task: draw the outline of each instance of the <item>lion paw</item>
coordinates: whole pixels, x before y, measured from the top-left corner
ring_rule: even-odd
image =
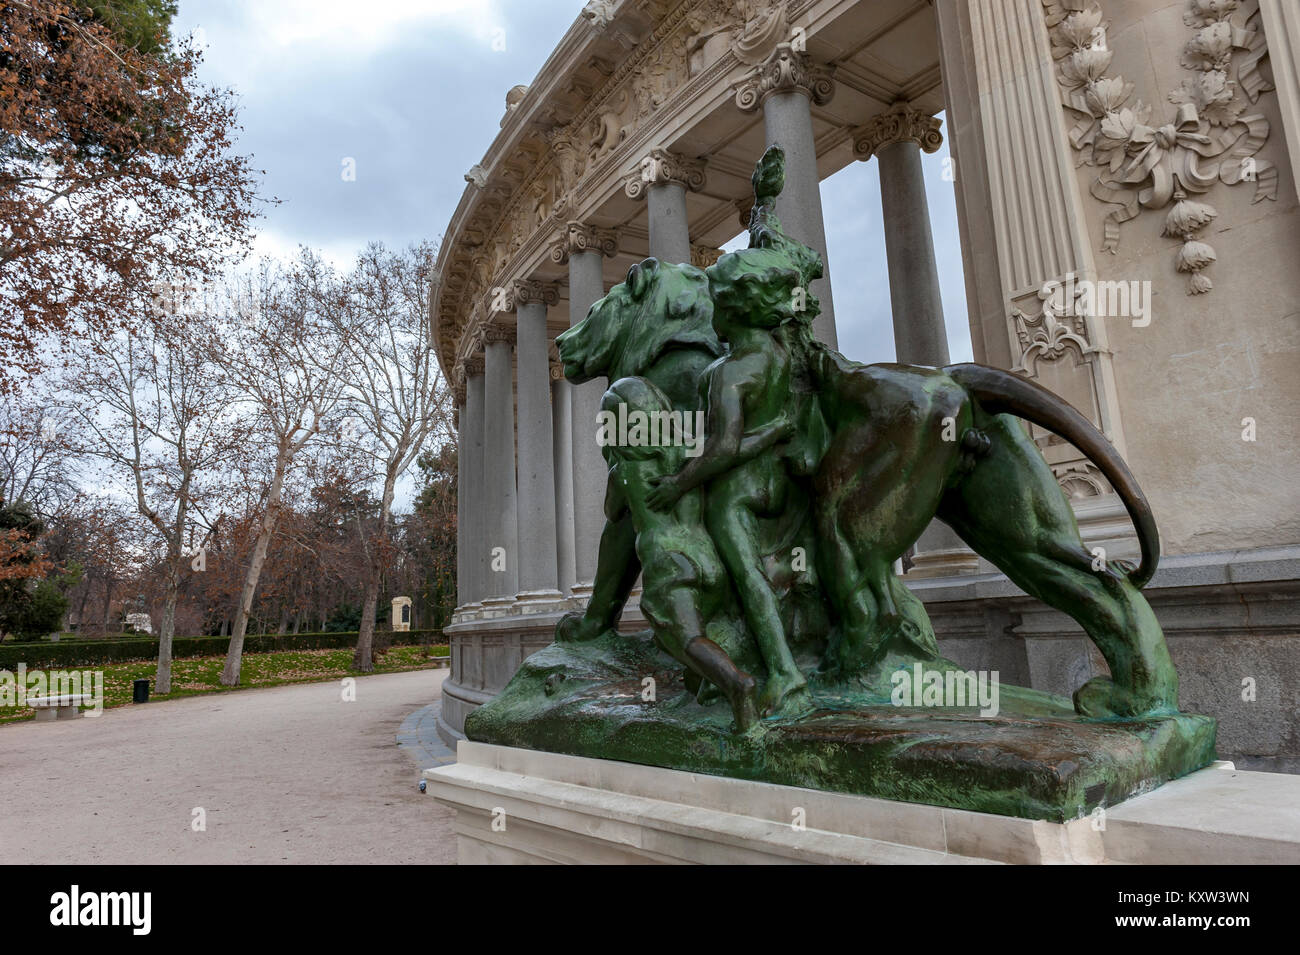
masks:
[[[1137,718],[1177,712],[1176,701],[1169,701],[1154,693],[1141,694],[1117,684],[1109,677],[1099,676],[1088,681],[1074,693],[1073,700],[1076,712],[1087,717],[1100,719],[1111,718]]]
[[[601,627],[598,621],[590,620],[581,611],[569,611],[556,624],[554,642],[563,643],[586,642],[596,639],[605,632],[605,628]]]

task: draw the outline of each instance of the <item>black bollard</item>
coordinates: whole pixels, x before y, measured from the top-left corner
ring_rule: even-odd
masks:
[[[147,703],[149,699],[150,683],[149,679],[138,679],[133,682],[133,703]]]

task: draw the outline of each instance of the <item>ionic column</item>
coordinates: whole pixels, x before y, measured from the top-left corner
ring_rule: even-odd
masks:
[[[813,324],[815,335],[834,349],[837,343],[815,144],[811,116],[811,104],[824,105],[833,97],[834,85],[828,70],[814,64],[805,52],[796,51],[789,42],[779,43],[766,61],[756,68],[736,93],[736,105],[746,113],[762,108],[767,145],[781,145],[786,157],[785,186],[777,201],[776,210],[786,233],[821,253],[825,271],[823,278],[812,283],[810,291],[819,299],[821,310]]]
[[[942,367],[950,361],[920,154],[936,152],[943,142],[939,120],[900,101],[857,133],[854,140],[854,155],[863,162],[876,155],[878,162],[896,355],[898,362]]]
[[[483,543],[485,535],[484,460],[484,432],[485,414],[484,359],[482,355],[473,355],[465,360],[465,405],[460,421],[460,463],[464,482],[459,489],[459,516],[458,541],[463,528],[466,582],[462,606],[467,610],[481,609],[483,597],[487,594],[487,550]]]
[[[453,372],[458,450],[457,501],[457,580],[456,613],[461,613],[469,602],[470,584],[470,557],[468,548],[469,538],[466,522],[467,507],[466,498],[470,482],[468,461],[469,457],[465,432],[466,416],[466,386],[463,366],[457,366]]]
[[[943,142],[938,120],[899,101],[856,134],[853,151],[859,160],[878,159],[896,356],[897,362],[940,367],[949,364],[949,353],[920,155],[922,150],[933,154]],[[938,576],[975,571],[979,567],[978,558],[947,525],[935,519],[921,535],[912,551],[910,577]]]
[[[664,263],[688,263],[692,260],[686,204],[686,190],[697,191],[706,183],[703,164],[660,149],[653,149],[642,161],[637,171],[625,181],[625,193],[633,199],[646,198],[649,236],[649,254]]]
[[[571,450],[575,580],[571,593],[578,598],[590,597],[595,575],[599,543],[604,524],[604,501],[608,469],[596,440],[596,419],[607,383],[602,378],[571,387]],[[591,306],[604,295],[602,259],[617,252],[617,242],[613,234],[576,222],[570,222],[551,252],[552,261],[568,264],[570,325],[575,325],[585,319]]]
[[[518,600],[522,603],[553,602],[561,597],[557,588],[556,507],[548,346],[547,307],[558,303],[558,294],[554,285],[531,280],[514,282],[510,292],[517,318],[516,371],[518,395]]]
[[[571,593],[577,580],[575,551],[572,422],[572,386],[564,377],[562,364],[556,361],[550,363],[551,401],[555,497],[557,582],[562,596]]]
[[[500,608],[513,604],[518,588],[519,550],[516,481],[512,348],[515,338],[514,329],[489,323],[482,327],[485,357],[484,391],[485,405],[483,490],[485,515],[485,535],[481,543],[486,550],[487,586],[484,602],[485,608]]]

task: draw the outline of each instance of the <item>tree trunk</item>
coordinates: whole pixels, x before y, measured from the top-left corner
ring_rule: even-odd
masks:
[[[86,619],[86,610],[92,587],[93,576],[88,572],[83,581],[84,588],[77,613],[78,629],[78,633],[81,634],[87,630]]]
[[[370,673],[373,669],[373,650],[375,619],[382,566],[396,478],[391,466],[385,476],[385,482],[380,504],[380,516],[378,532],[372,551],[362,610],[357,647],[354,656],[354,668]]]
[[[169,571],[163,615],[159,635],[159,649],[154,692],[160,695],[170,694],[171,690],[171,670],[175,617],[179,585],[178,572],[173,564]]]
[[[112,601],[114,578],[109,574],[105,579],[104,613],[103,617],[104,627],[104,631],[106,635],[110,633]]]
[[[268,497],[266,512],[256,542],[244,582],[220,682],[227,686],[236,686],[239,682],[243,645],[252,604],[278,516],[286,464],[282,453],[277,460]]]
[[[379,584],[379,575],[375,569],[368,580],[362,606],[358,643],[355,651],[353,664],[355,668],[364,672],[370,672],[374,669],[373,658],[373,645]]]

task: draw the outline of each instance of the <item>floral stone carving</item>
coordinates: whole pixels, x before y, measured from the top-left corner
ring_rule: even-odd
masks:
[[[1259,69],[1268,53],[1254,0],[1188,0],[1183,22],[1192,30],[1180,63],[1193,74],[1166,97],[1173,109],[1162,117],[1151,106],[1134,98],[1134,85],[1110,70],[1113,54],[1107,43],[1107,25],[1100,5],[1079,0],[1043,0],[1065,108],[1078,118],[1068,135],[1082,162],[1099,168],[1089,192],[1112,208],[1106,215],[1103,251],[1116,252],[1121,224],[1138,216],[1143,209],[1167,209],[1163,234],[1182,241],[1174,262],[1178,271],[1188,275],[1188,294],[1207,293],[1214,285],[1204,270],[1217,259],[1215,251],[1199,232],[1219,215],[1214,206],[1200,198],[1220,183],[1230,186],[1244,180],[1255,182],[1254,201],[1276,198],[1277,171],[1272,163],[1256,156],[1269,135],[1269,123],[1261,113],[1248,111],[1263,91],[1274,88]]]

